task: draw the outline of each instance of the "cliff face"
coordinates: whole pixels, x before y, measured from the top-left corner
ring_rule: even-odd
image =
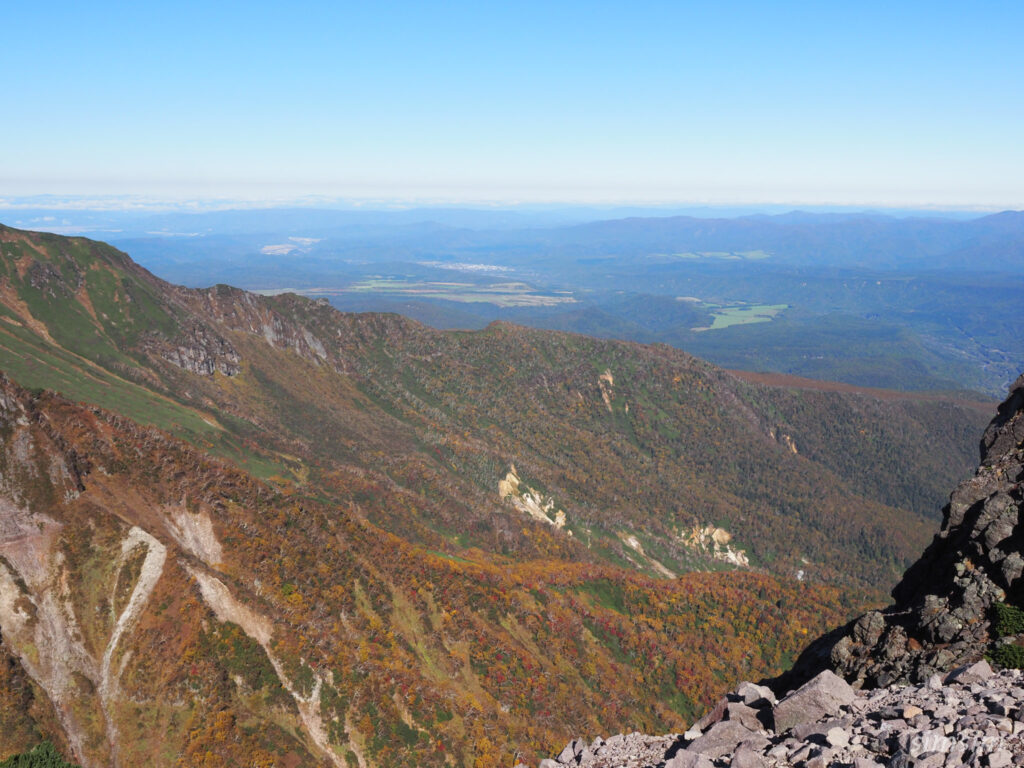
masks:
[[[995,640],[990,625],[994,602],[1020,604],[1024,597],[1024,526],[1021,482],[1024,478],[1024,376],[1019,377],[981,440],[981,463],[974,477],[958,485],[944,511],[942,528],[919,560],[910,567],[892,593],[895,603],[883,611],[869,612],[852,623],[819,639],[802,654],[793,671],[779,680],[776,687],[787,688],[827,668],[864,687],[884,686],[896,682],[921,682],[933,674],[980,658]]]

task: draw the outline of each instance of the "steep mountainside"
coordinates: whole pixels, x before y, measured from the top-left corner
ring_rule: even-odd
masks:
[[[1024,499],[1024,376],[1018,379],[981,440],[981,463],[975,476],[959,485],[945,508],[941,530],[918,561],[911,566],[893,592],[894,604],[882,611],[873,611],[811,644],[783,685],[808,677],[823,668],[831,668],[855,682],[871,686],[899,682],[927,680],[930,675],[976,659],[990,650],[999,658],[1024,666],[1024,652],[1016,649],[1024,640],[1024,539],[1021,528]]]
[[[927,515],[971,465],[967,445],[988,415],[986,405],[774,388],[747,383],[676,350],[495,325],[477,333],[441,333],[392,315],[346,315],[296,296],[260,297],[222,286],[200,292],[169,286],[103,243],[2,229],[0,233],[0,345],[4,370],[25,386],[51,388],[166,429],[264,478],[360,503],[365,515],[403,537],[441,547],[477,546],[519,557],[567,547],[570,558],[625,563],[652,573],[679,572],[714,559],[699,530],[723,528],[754,565],[785,573],[877,586],[890,582],[924,541]],[[566,514],[565,536],[540,522],[526,535],[497,490],[514,465],[520,481]],[[367,478],[408,491],[403,507],[381,507],[375,495],[353,498],[352,480]]]
[[[516,563],[502,557],[463,559],[409,544],[364,521],[354,503],[341,507],[278,491],[160,432],[99,409],[75,405],[54,395],[29,393],[4,380],[0,382],[0,476],[0,626],[4,661],[0,695],[14,705],[0,710],[3,754],[22,750],[43,734],[60,742],[83,765],[497,765],[512,759],[512,743],[526,755],[544,753],[578,729],[679,728],[715,688],[749,670],[777,668],[808,631],[817,631],[846,612],[835,589],[755,574],[688,574],[674,580],[655,580],[610,567],[545,560]],[[400,494],[384,491],[386,502],[400,502]]]
[[[440,333],[393,315],[348,315],[296,296],[260,297],[224,286],[200,291],[170,286],[103,243],[0,229],[0,424],[4,437],[0,468],[0,694],[4,757],[48,736],[84,765],[496,765],[548,753],[574,732],[678,728],[736,679],[780,671],[806,637],[862,609],[924,543],[929,504],[969,461],[962,446],[988,406],[945,400],[770,387],[747,382],[666,346],[646,347],[496,324],[476,333]]]
[[[939,534],[892,592],[896,603],[883,611],[873,611],[811,643],[792,669],[766,687],[744,681],[683,733],[653,736],[619,734],[594,740],[574,739],[555,758],[542,760],[539,768],[615,768],[626,765],[642,768],[746,768],[914,766],[1000,768],[1024,764],[1024,579],[1024,541],[1019,533],[1024,502],[1024,375],[1020,376],[983,436],[979,471],[952,493]],[[996,674],[984,656],[1003,669]]]

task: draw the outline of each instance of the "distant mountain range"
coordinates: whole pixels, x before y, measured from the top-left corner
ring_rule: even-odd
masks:
[[[476,332],[438,331],[393,314],[341,314],[327,303],[289,294],[262,296],[221,285],[199,291],[166,283],[102,242],[0,228],[0,430],[5,435],[0,463],[0,693],[6,756],[48,736],[83,765],[193,765],[208,754],[228,764],[489,765],[548,753],[582,730],[677,729],[730,681],[780,671],[807,638],[876,600],[928,538],[946,490],[974,465],[975,438],[995,407],[985,400],[864,390],[791,380],[781,387],[726,372],[678,350],[494,323]]]
[[[584,221],[572,217],[599,217],[603,212],[574,210],[524,211],[437,209],[382,211],[274,209],[201,213],[37,215],[25,210],[18,216],[64,230],[99,231],[157,274],[197,288],[223,282],[255,290],[301,290],[347,311],[397,311],[439,328],[481,329],[494,320],[648,343],[668,343],[727,367],[776,372],[870,386],[917,390],[971,389],[998,397],[1020,371],[1024,340],[1009,319],[1019,314],[1024,293],[1024,214],[1009,212],[976,217],[896,216],[868,213],[802,213],[735,216],[646,216]]]
[[[1009,211],[970,218],[870,213],[811,213],[799,211],[769,215],[629,215],[627,210],[572,209],[528,210],[502,209],[486,210],[437,207],[402,210],[332,210],[316,208],[243,209],[197,213],[92,212],[28,209],[9,211],[9,221],[105,234],[117,241],[153,237],[196,237],[305,236],[341,244],[355,241],[389,243],[407,258],[417,258],[428,252],[455,252],[498,248],[516,263],[528,263],[531,258],[550,258],[550,249],[587,251],[595,255],[767,251],[777,263],[886,269],[964,270],[1019,273],[1024,254],[1024,212]]]
[[[856,267],[876,269],[1003,271],[1019,272],[1024,259],[1024,213],[1009,211],[964,221],[929,218],[901,218],[864,214],[809,214],[798,212],[774,216],[753,216],[725,219],[709,219],[688,217],[638,218],[590,223],[554,231],[550,241],[587,247],[606,253],[643,249],[656,252],[740,252],[760,250],[770,253],[776,262],[803,265]]]
[[[1009,319],[1019,314],[1024,293],[1024,214],[1010,211],[990,215],[789,211],[774,214],[705,210],[674,216],[670,210],[561,208],[341,210],[305,207],[181,212],[74,210],[66,208],[10,211],[24,227],[97,235],[114,242],[151,270],[175,282],[202,288],[220,282],[260,291],[298,290],[348,311],[396,311],[438,328],[481,329],[494,320],[640,342],[670,344],[729,368],[769,371],[867,386],[917,390],[974,390],[998,398],[1019,373],[1024,340]]]

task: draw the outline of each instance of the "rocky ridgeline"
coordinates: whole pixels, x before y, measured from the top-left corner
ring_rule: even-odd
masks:
[[[539,768],[684,768],[805,766],[809,768],[892,766],[900,768],[950,768],[963,765],[990,768],[1024,765],[1024,672],[1009,669],[995,673],[982,657],[1006,644],[1024,646],[1024,633],[999,637],[992,627],[996,603],[1024,604],[1024,378],[1019,377],[981,440],[981,463],[974,477],[961,484],[952,494],[938,535],[893,591],[894,605],[882,611],[873,611],[816,640],[801,655],[791,671],[763,686],[744,682],[682,736],[619,735],[589,744],[573,740],[557,758],[542,761]],[[778,701],[774,692],[788,692]]]
[[[951,768],[955,766],[999,767],[1024,765],[1024,673],[1013,669],[995,673],[983,660],[942,675],[936,674],[921,685],[894,686],[870,691],[858,691],[832,672],[826,671],[778,701],[768,688],[744,682],[685,734],[655,737],[638,734],[619,735],[589,743],[572,741],[557,758],[541,761],[539,768],[771,768],[800,765],[809,768],[889,766],[903,768]]]

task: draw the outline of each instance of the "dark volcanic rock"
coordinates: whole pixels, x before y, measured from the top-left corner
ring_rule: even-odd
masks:
[[[869,687],[926,680],[935,672],[945,672],[980,658],[991,642],[990,617],[993,603],[1005,601],[1024,603],[1024,526],[1021,482],[1024,478],[1024,376],[1019,377],[981,440],[981,464],[974,477],[961,484],[951,496],[939,534],[893,590],[894,605],[881,612],[872,612],[818,639],[802,654],[793,670],[771,684],[778,691],[793,688],[825,669],[831,669],[857,685]]]

